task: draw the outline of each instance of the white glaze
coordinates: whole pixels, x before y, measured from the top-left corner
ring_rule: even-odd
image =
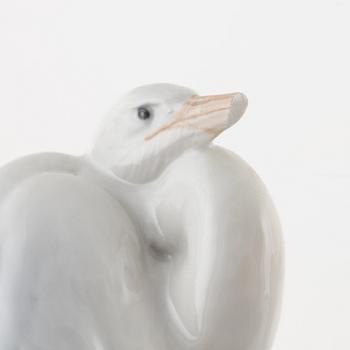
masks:
[[[269,196],[259,178],[249,166],[237,156],[209,143],[216,135],[237,121],[243,113],[246,105],[244,96],[237,94],[230,97],[229,110],[196,119],[196,123],[158,133],[159,129],[168,124],[183,110],[183,106],[194,94],[192,90],[161,84],[136,89],[116,106],[101,129],[91,153],[83,158],[57,154],[43,154],[26,157],[3,167],[0,172],[0,235],[1,240],[0,319],[0,349],[44,350],[115,350],[170,350],[205,349],[265,350],[270,348],[279,314],[283,265],[283,255],[279,222]],[[145,126],[134,118],[135,104],[151,103],[156,103],[154,121]],[[207,113],[211,100],[200,106],[200,113]],[[214,127],[215,134],[203,132],[203,128]],[[186,109],[185,117],[194,111]]]

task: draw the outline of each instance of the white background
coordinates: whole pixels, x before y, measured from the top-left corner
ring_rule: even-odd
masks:
[[[38,0],[1,0],[0,9],[0,165],[23,154],[44,151],[57,151],[78,154],[84,152],[99,121],[120,94],[139,84],[163,81],[189,86],[204,94],[243,91],[248,96],[250,104],[246,114],[240,122],[221,136],[216,143],[237,152],[255,168],[267,185],[279,210],[284,229],[287,261],[283,313],[273,350],[342,350],[350,348],[350,223],[350,98],[350,3],[346,0],[291,0],[171,1],[62,0],[58,1]]]

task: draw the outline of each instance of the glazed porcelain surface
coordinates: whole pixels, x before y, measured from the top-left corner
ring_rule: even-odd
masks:
[[[138,88],[122,98],[112,110],[101,127],[92,148],[82,157],[50,153],[27,156],[4,166],[0,174],[0,350],[63,350],[268,350],[271,346],[279,317],[283,272],[283,248],[279,221],[271,199],[257,174],[238,155],[210,143],[215,137],[238,121],[248,104],[245,96],[239,93],[201,97],[189,89],[168,84],[155,84]]]

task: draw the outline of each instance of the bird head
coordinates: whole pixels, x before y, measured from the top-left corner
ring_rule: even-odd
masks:
[[[213,139],[226,129],[238,121],[245,111],[247,104],[247,98],[242,93],[233,93],[221,95],[200,96],[190,89],[175,85],[162,83],[142,86],[133,90],[126,95],[113,107],[99,131],[91,152],[92,158],[109,169],[116,175],[130,182],[142,183],[154,180],[173,160],[191,148],[205,147],[210,144]]]

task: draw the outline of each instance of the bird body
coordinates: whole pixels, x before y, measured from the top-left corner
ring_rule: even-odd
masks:
[[[22,158],[0,168],[0,349],[7,350],[181,350],[233,349],[238,350],[266,350],[270,347],[278,319],[283,271],[283,252],[278,218],[270,198],[260,179],[246,163],[234,154],[210,143],[214,137],[237,121],[244,112],[246,100],[240,93],[204,97],[196,96],[192,90],[167,84],[156,84],[136,89],[120,101],[102,127],[93,147],[86,155],[79,157],[55,153],[45,153]]]

